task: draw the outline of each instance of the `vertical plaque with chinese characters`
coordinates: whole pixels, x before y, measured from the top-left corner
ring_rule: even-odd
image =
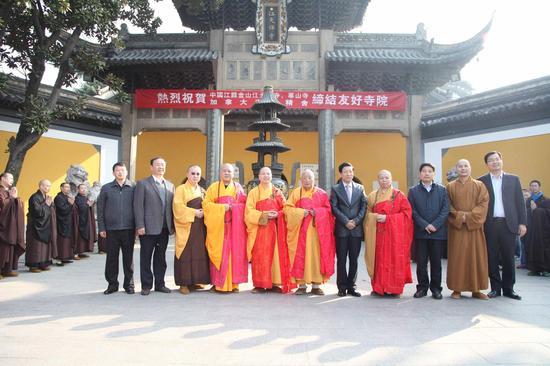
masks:
[[[287,16],[286,5],[289,0],[256,0],[257,5],[255,31],[256,35],[256,43],[252,48],[252,53],[270,56],[275,56],[287,53],[290,53],[290,47],[286,44],[288,33]]]

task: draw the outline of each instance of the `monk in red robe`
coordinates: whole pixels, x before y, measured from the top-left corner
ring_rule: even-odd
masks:
[[[77,231],[75,234],[75,249],[74,251],[76,260],[89,257],[86,253],[89,252],[93,252],[94,245],[97,240],[97,233],[93,208],[94,202],[88,198],[88,188],[85,183],[78,186],[78,192],[75,198],[76,214],[75,220]]]
[[[13,175],[6,172],[0,175],[0,280],[4,277],[17,277],[18,258],[25,252],[24,231],[24,210],[22,201],[18,196],[17,188],[13,186]]]
[[[399,297],[402,293],[405,284],[412,283],[410,260],[410,248],[413,237],[412,209],[406,196],[400,191],[392,187],[392,176],[390,171],[383,170],[378,173],[379,189],[369,194],[367,198],[368,205],[367,209],[368,215],[365,221],[365,240],[366,244],[365,257],[373,291],[370,295],[377,295],[382,296],[387,294]]]
[[[294,287],[291,283],[290,276],[290,267],[287,243],[287,234],[283,211],[285,199],[281,191],[272,185],[272,173],[270,167],[263,167],[259,173],[260,184],[249,192],[246,203],[245,218],[248,233],[247,248],[248,257],[252,264],[253,293],[262,293],[268,290],[280,293],[287,293]]]
[[[218,292],[238,292],[240,283],[248,283],[248,271],[246,226],[244,220],[244,214],[246,202],[246,195],[241,185],[233,181],[234,173],[234,168],[232,164],[223,164],[220,173],[221,180],[212,184],[206,192],[206,196],[202,203],[204,214],[204,221],[207,228],[206,245],[210,260],[210,276],[213,289]]]
[[[314,174],[312,170],[306,168],[301,175],[301,186],[295,189],[290,195],[285,205],[284,211],[288,230],[287,238],[291,268],[292,281],[300,285],[294,294],[301,295],[306,294],[308,284],[312,285],[311,294],[318,295],[325,295],[320,285],[326,282],[334,272],[335,245],[334,230],[334,220],[328,195],[324,190],[314,186]]]

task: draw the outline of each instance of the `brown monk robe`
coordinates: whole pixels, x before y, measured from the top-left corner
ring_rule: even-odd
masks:
[[[24,231],[24,210],[22,201],[17,195],[17,189],[13,186],[13,176],[9,173],[3,173],[0,177],[0,279],[3,277],[14,277],[18,275],[15,271],[18,266],[18,258],[25,252]]]
[[[55,210],[52,198],[48,194],[52,184],[47,180],[41,180],[39,184],[39,190],[29,197],[29,208],[27,216],[26,246],[25,265],[29,267],[30,272],[37,273],[48,270],[53,258],[57,257],[57,247],[56,243],[57,237],[57,232]]]
[[[201,169],[197,166],[190,166],[187,172],[187,181],[175,190],[173,204],[173,212],[176,237],[174,267],[174,276],[176,285],[180,286],[179,292],[185,295],[188,294],[190,290],[202,288],[202,285],[210,283],[210,263],[205,242],[206,242],[206,227],[204,223],[204,215],[202,207],[202,202],[205,192],[198,184],[200,179]]]
[[[489,199],[489,194],[484,184],[478,180],[472,179],[470,175],[471,171],[470,164],[467,160],[462,159],[457,162],[456,168],[459,175],[458,179],[448,184],[446,188],[449,196],[450,206],[448,234],[448,252],[447,285],[449,289],[453,290],[452,298],[456,299],[460,298],[463,291],[472,291],[472,297],[487,300],[487,295],[479,292],[488,288],[488,267],[487,250],[483,226],[487,215]]]
[[[70,190],[70,184],[65,182],[60,185],[61,191],[55,197],[54,201],[56,213],[57,231],[57,247],[58,255],[57,259],[65,263],[71,263],[74,256],[75,238],[76,230],[74,216],[74,197],[69,196]]]
[[[78,193],[75,198],[76,214],[76,219],[75,217],[77,232],[75,235],[75,259],[87,258],[86,252],[93,252],[94,245],[97,240],[97,233],[94,214],[93,213],[93,201],[91,201],[87,198],[88,190],[87,186],[81,183],[78,187]]]

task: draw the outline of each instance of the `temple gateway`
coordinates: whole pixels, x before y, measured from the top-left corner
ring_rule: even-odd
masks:
[[[318,171],[320,187],[329,188],[338,176],[334,166],[347,159],[356,167],[356,175],[370,189],[377,171],[383,168],[391,170],[397,183],[404,188],[416,181],[416,168],[422,161],[420,125],[424,96],[435,88],[458,78],[461,68],[482,49],[483,35],[488,31],[489,25],[462,43],[444,45],[428,40],[422,23],[412,34],[378,34],[349,32],[361,24],[369,0],[225,0],[217,9],[210,6],[194,7],[186,0],[173,0],[183,25],[197,32],[148,35],[128,33],[127,28],[122,26],[123,49],[110,49],[108,57],[109,71],[125,79],[128,93],[141,96],[122,106],[122,158],[130,164],[132,178],[141,178],[149,174],[148,161],[153,156],[164,156],[168,162],[167,176],[178,183],[184,176],[186,167],[191,164],[200,164],[208,181],[217,180],[221,161],[230,162],[238,166],[240,183],[247,183],[252,177],[251,163],[255,162],[256,154],[246,150],[255,133],[247,128],[258,117],[238,95],[238,91],[259,92],[268,84],[281,93],[294,96],[292,103],[299,104],[306,93],[310,104],[286,109],[278,116],[283,123],[290,125],[290,130],[278,135],[291,150],[279,156],[284,166],[283,176],[292,187],[301,167],[311,167]],[[391,92],[402,93],[405,103],[395,108],[376,104],[375,94],[380,98]],[[365,108],[370,92],[373,99],[370,108],[362,109],[356,105],[342,106],[338,102],[346,96],[349,105],[354,94]],[[213,91],[225,91],[226,95],[207,107],[198,104]],[[320,108],[311,108],[311,97],[318,92],[326,98]]]

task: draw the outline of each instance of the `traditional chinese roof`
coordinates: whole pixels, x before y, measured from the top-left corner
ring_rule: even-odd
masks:
[[[424,109],[421,123],[422,135],[424,139],[490,129],[505,129],[522,123],[526,123],[550,117],[550,76],[531,80],[444,103],[436,104]]]
[[[255,111],[259,112],[267,108],[276,108],[278,113],[287,107],[279,101],[276,95],[273,90],[273,86],[265,86],[261,98],[257,100],[251,108]]]
[[[95,97],[91,97],[85,102],[84,107],[74,119],[68,120],[56,120],[52,122],[53,124],[93,131],[119,135],[122,122],[120,104],[104,100]],[[0,91],[0,107],[3,107],[2,114],[17,118],[22,118],[19,110],[24,100],[24,96],[26,85],[25,80],[19,78],[11,77],[4,91]],[[62,90],[59,99],[59,105],[66,105],[76,100],[77,94],[71,91],[66,90]],[[48,97],[51,93],[52,86],[42,85],[39,91],[39,95],[43,97]]]
[[[369,0],[287,0],[287,17],[289,27],[295,27],[300,30],[309,30],[314,28],[331,29],[338,31],[347,31],[361,25]],[[198,9],[192,6],[197,1],[183,0],[172,0],[178,12],[183,26],[202,32],[206,32],[212,29],[225,29],[244,30],[255,26],[256,12],[256,0],[224,0],[219,8],[212,8],[210,1],[202,2]]]
[[[132,91],[137,88],[180,88],[197,89],[206,88],[213,83],[214,78],[212,62],[218,58],[217,51],[209,51],[208,35],[197,33],[175,33],[146,35],[148,34],[129,34],[124,24],[120,34],[125,46],[121,49],[109,48],[106,57],[109,71],[125,79],[128,91]]]
[[[266,151],[281,152],[279,153],[285,152],[290,150],[290,148],[286,147],[280,139],[265,141],[259,141],[258,138],[255,138],[252,145],[246,148],[246,150],[255,152]]]
[[[458,76],[461,69],[482,49],[484,38],[491,26],[491,21],[480,32],[471,38],[461,43],[445,45],[426,40],[426,32],[420,23],[415,34],[394,34],[342,33],[338,34],[333,51],[328,51],[326,57],[329,67],[327,78],[327,82],[340,90],[369,90],[404,91],[410,94],[424,94]]]

